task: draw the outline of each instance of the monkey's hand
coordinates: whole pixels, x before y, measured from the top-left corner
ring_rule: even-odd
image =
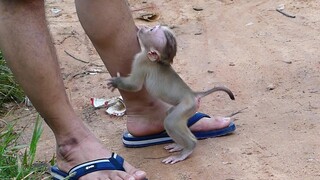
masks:
[[[118,88],[119,83],[121,82],[120,74],[121,73],[117,72],[117,77],[113,77],[110,79],[108,79],[109,82],[107,84],[109,90],[110,88],[112,92],[117,88]]]
[[[132,92],[136,92],[140,90],[142,90],[141,89],[143,85],[143,80],[145,80],[141,78],[137,80],[132,75],[124,77],[120,77],[120,75],[118,72],[117,77],[111,77],[113,78],[109,79],[107,85],[109,90],[110,88],[112,92],[117,88],[118,89]]]
[[[119,77],[114,77],[110,79],[108,79],[108,83],[107,84],[109,90],[110,88],[112,92],[117,88],[118,88],[119,83],[121,82],[121,78]]]

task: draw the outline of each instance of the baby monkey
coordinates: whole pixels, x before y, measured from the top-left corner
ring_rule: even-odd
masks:
[[[187,158],[192,152],[196,145],[197,140],[187,126],[187,120],[196,113],[199,107],[200,99],[205,96],[216,91],[223,91],[227,93],[232,100],[234,100],[234,95],[227,87],[216,87],[204,92],[195,92],[188,87],[188,86],[173,69],[171,65],[176,54],[177,48],[176,38],[169,28],[162,26],[156,26],[152,28],[144,27],[140,28],[137,34],[142,51],[135,55],[130,75],[126,77],[120,77],[119,73],[116,77],[111,78],[108,83],[108,88],[114,91],[116,88],[127,91],[136,92],[142,89],[143,85],[151,95],[158,98],[167,103],[172,105],[173,107],[168,110],[167,115],[164,121],[164,127],[169,136],[173,139],[176,144],[172,144],[164,147],[171,152],[181,151],[180,154],[171,156],[161,162],[173,164]]]

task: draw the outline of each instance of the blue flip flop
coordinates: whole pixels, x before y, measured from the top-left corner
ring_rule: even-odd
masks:
[[[124,159],[120,156],[113,152],[111,158],[99,159],[80,164],[74,167],[67,173],[63,171],[62,171],[56,166],[52,166],[51,169],[51,173],[50,171],[53,180],[62,180],[68,178],[66,179],[73,180],[77,180],[81,177],[87,174],[98,171],[105,170],[118,170],[125,171],[123,167]]]
[[[165,131],[161,132],[161,133],[153,135],[138,137],[132,136],[129,132],[125,132],[122,139],[124,146],[130,148],[137,148],[150,146],[155,145],[169,143],[174,141],[168,136],[168,135]],[[198,140],[203,139],[217,137],[226,135],[231,133],[235,131],[236,127],[234,123],[235,122],[231,122],[229,126],[225,128],[216,130],[201,132],[193,132],[193,133]],[[201,119],[205,117],[211,117],[206,114],[198,112],[192,116],[188,121],[187,125],[190,127]]]

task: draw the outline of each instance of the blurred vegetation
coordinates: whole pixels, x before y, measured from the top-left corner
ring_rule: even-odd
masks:
[[[10,103],[12,102],[18,104],[23,101],[25,96],[20,86],[16,82],[11,71],[8,67],[4,59],[2,52],[0,50],[0,179],[15,179],[19,180],[26,179],[49,179],[50,177],[47,172],[48,167],[48,163],[43,163],[35,162],[36,151],[39,140],[43,130],[42,122],[43,122],[39,114],[35,122],[34,129],[31,140],[30,144],[20,144],[18,141],[21,136],[23,136],[24,130],[16,131],[16,120],[8,122],[4,120],[5,119],[9,109],[5,106],[6,103]],[[50,162],[50,163],[54,165],[54,156]]]
[[[23,134],[24,131],[16,131],[14,127],[16,126],[15,121],[8,123],[5,121],[0,119],[1,121],[2,127],[0,127],[0,179],[18,179],[16,180],[25,179],[42,179],[51,177],[47,173],[47,169],[48,163],[35,163],[36,150],[40,137],[43,131],[42,120],[39,114],[35,123],[31,141],[29,145],[25,144],[19,144],[18,141],[19,137]]]
[[[21,88],[16,82],[10,69],[8,68],[3,56],[2,52],[0,50],[0,115],[4,113],[5,113],[6,110],[4,108],[4,103],[13,102],[18,103],[22,102],[24,98],[24,94]]]

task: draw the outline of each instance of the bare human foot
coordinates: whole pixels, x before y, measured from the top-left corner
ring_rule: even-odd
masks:
[[[111,157],[111,153],[105,149],[105,146],[100,143],[91,132],[86,129],[79,128],[67,136],[63,136],[63,139],[61,139],[57,146],[57,165],[61,171],[67,172],[73,167],[82,163],[98,159],[107,158]],[[123,165],[125,171],[108,170],[104,171],[99,171],[88,174],[80,178],[81,180],[90,179],[107,179],[114,180],[112,179],[135,180],[140,180],[146,178],[146,172],[142,171],[135,168],[125,161]]]
[[[135,136],[142,136],[156,134],[161,132],[164,130],[163,121],[166,115],[166,113],[170,106],[154,99],[152,103],[145,103],[144,101],[140,101],[132,102],[133,101],[126,102],[127,108],[127,128],[130,133]],[[224,128],[230,125],[232,119],[225,117],[213,117],[209,118],[205,117],[190,127],[190,131],[197,132],[215,130]],[[134,107],[130,106],[134,103]]]

